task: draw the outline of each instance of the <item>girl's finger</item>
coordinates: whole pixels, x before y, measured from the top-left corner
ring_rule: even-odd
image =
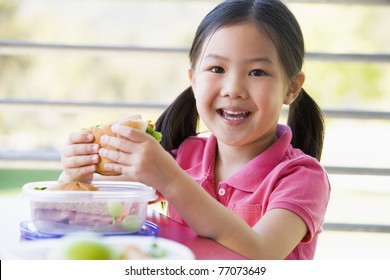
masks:
[[[124,166],[120,165],[122,164],[114,163],[106,163],[104,166],[104,167],[106,170],[121,174],[124,174]],[[129,179],[131,179],[130,177]]]
[[[106,149],[103,148],[99,150],[99,155],[102,157],[107,158],[117,163],[119,163],[124,165],[129,166],[133,164],[132,160],[132,156],[131,154],[119,151],[107,149]]]
[[[67,177],[69,178],[73,178],[73,180],[75,180],[88,177],[92,177],[93,172],[97,171],[96,170],[96,165],[87,165],[89,166],[85,166],[76,168],[70,168],[64,169],[64,173],[65,172]]]
[[[119,173],[126,176],[126,180],[131,181],[140,181],[140,178],[136,176],[137,174],[136,170],[133,166],[129,166],[123,165],[119,163],[106,163],[105,165],[105,169],[116,173]]]
[[[92,155],[75,156],[71,157],[63,157],[61,160],[61,162],[64,168],[77,168],[90,165],[96,165],[99,160],[99,156],[96,154]]]
[[[134,147],[137,143],[132,142],[125,138],[115,137],[110,136],[106,135],[103,135],[100,139],[101,143],[113,148],[115,148],[123,151],[127,153],[131,153],[133,152],[135,148]]]
[[[111,130],[116,134],[137,143],[143,142],[153,137],[142,131],[138,129],[126,126],[124,125],[116,124],[112,126]]]
[[[86,143],[91,143],[94,139],[94,138],[93,134],[86,132],[75,132],[70,134],[67,140],[67,144]]]
[[[74,156],[79,155],[84,155],[97,154],[99,149],[100,148],[98,144],[76,144],[72,145],[65,145],[62,150],[62,155],[66,157]]]

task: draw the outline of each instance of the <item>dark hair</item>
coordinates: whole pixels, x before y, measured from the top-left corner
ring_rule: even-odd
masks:
[[[228,0],[221,3],[208,13],[198,27],[189,55],[191,66],[194,67],[201,54],[202,47],[207,38],[220,28],[247,21],[251,21],[264,30],[275,45],[281,63],[287,75],[291,80],[301,71],[305,53],[303,35],[297,20],[290,10],[280,0]],[[307,154],[320,160],[323,145],[324,131],[324,123],[321,110],[312,98],[302,89],[297,99],[290,105],[288,117],[288,125],[292,128],[293,136],[291,143],[293,147],[298,148]],[[179,95],[160,117],[156,123],[156,128],[161,131],[163,135],[162,145],[167,151],[177,148],[187,137],[196,135],[199,118],[192,89],[189,87]]]

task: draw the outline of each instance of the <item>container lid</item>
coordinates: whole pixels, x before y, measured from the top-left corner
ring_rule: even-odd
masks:
[[[152,201],[157,199],[156,190],[153,188],[137,182],[113,181],[95,181],[90,184],[100,189],[97,191],[73,191],[51,190],[49,191],[41,190],[52,185],[59,184],[55,181],[43,181],[41,182],[33,182],[25,184],[22,188],[22,196],[32,201],[55,202],[72,202],[77,201],[88,202],[114,200],[121,200],[119,201],[127,200],[143,202]]]
[[[38,230],[34,225],[33,221],[22,221],[19,226],[21,238],[23,240],[34,240],[54,238],[59,238],[64,236],[66,234],[57,234],[43,233]],[[137,232],[133,233],[103,233],[102,236],[113,236],[126,235],[149,236],[158,236],[160,230],[159,226],[149,221],[145,220],[144,224],[141,229]]]

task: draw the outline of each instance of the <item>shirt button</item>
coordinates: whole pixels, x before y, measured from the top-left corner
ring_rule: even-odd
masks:
[[[224,188],[220,188],[218,191],[218,193],[220,196],[224,196],[226,192]]]

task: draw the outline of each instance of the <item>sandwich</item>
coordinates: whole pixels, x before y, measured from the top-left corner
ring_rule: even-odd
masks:
[[[39,186],[34,187],[34,191],[45,192],[50,199],[39,201],[35,201],[32,205],[33,220],[36,227],[39,231],[49,233],[63,233],[82,230],[105,231],[118,231],[122,232],[136,231],[143,223],[134,224],[140,220],[135,215],[137,212],[138,206],[132,202],[102,199],[90,199],[94,197],[93,193],[101,191],[99,188],[87,183],[81,182],[61,182],[59,183],[43,187]],[[136,220],[130,225],[131,220]]]
[[[141,130],[149,134],[155,138],[159,143],[162,138],[162,133],[155,131],[154,126],[150,121],[139,119],[135,120],[129,119],[127,120],[123,120],[119,121],[119,124],[127,126]],[[108,146],[100,142],[101,135],[118,136],[113,133],[111,129],[112,125],[116,124],[116,122],[112,122],[106,124],[100,125],[87,130],[87,132],[94,134],[94,143],[99,144],[101,148],[109,149],[113,150],[114,148]],[[106,170],[103,166],[107,163],[112,163],[112,161],[106,158],[101,157],[97,164],[97,168],[96,173],[106,176],[117,176],[122,174],[111,171]]]
[[[96,191],[100,190],[96,187],[90,184],[82,182],[60,182],[52,186],[41,188],[35,188],[38,190],[43,190],[62,191]]]
[[[98,226],[109,225],[112,221],[112,217],[107,211],[106,203],[100,202],[91,202],[73,201],[71,199],[68,201],[35,201],[33,205],[33,210],[34,222],[39,230],[43,232],[57,233],[57,231],[61,232],[67,228],[65,227],[80,225],[91,225]],[[34,187],[34,190],[48,192],[70,192],[74,191],[79,192],[94,192],[99,191],[99,188],[87,183],[81,182],[59,182],[59,183],[43,187],[38,186]]]

